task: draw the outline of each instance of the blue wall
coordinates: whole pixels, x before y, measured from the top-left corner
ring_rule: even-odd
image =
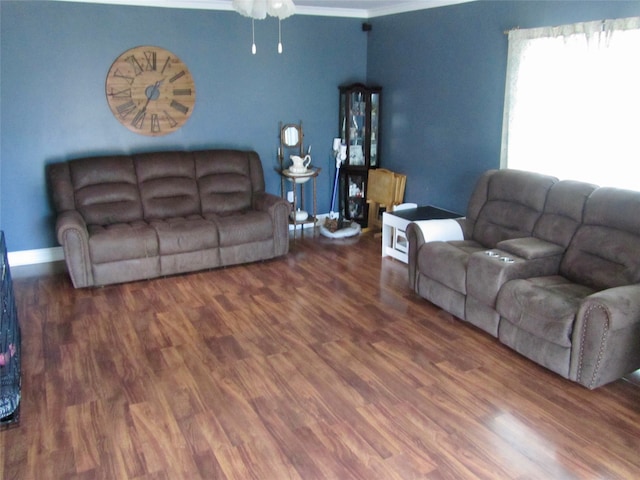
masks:
[[[262,156],[268,192],[279,193],[279,178],[273,170],[278,139],[278,122],[304,121],[306,144],[311,144],[314,163],[324,169],[318,181],[318,211],[329,212],[334,162],[330,156],[331,140],[337,134],[338,84],[366,80],[383,86],[381,153],[382,166],[409,174],[405,199],[464,211],[472,186],[482,170],[499,167],[499,160],[507,42],[504,30],[600,19],[640,15],[640,1],[482,1],[370,19],[373,31],[363,34],[360,19],[295,15],[282,23],[285,52],[277,56],[277,21],[271,18],[256,23],[258,55],[250,55],[251,21],[233,12],[185,10],[56,2],[0,1],[0,227],[5,231],[10,251],[57,246],[44,175],[45,164],[87,155],[170,149],[225,147],[254,149]],[[182,129],[163,138],[142,137],[131,132],[114,120],[104,97],[104,81],[111,63],[122,51],[143,44],[158,45],[176,53],[189,67],[196,82],[197,98],[194,113]]]
[[[408,174],[405,200],[423,204],[435,204],[464,213],[473,184],[481,172],[490,168],[499,168],[507,49],[507,37],[503,32],[516,27],[525,28],[555,25],[608,18],[640,16],[640,1],[481,1],[372,19],[368,45],[368,82],[383,85],[381,160],[385,167]]]
[[[314,164],[324,169],[318,180],[318,211],[329,212],[334,162],[330,155],[333,137],[338,133],[338,84],[366,79],[366,36],[358,19],[296,15],[282,22],[284,54],[276,53],[278,23],[273,17],[256,23],[257,56],[251,56],[251,21],[234,12],[166,9],[59,2],[1,1],[1,72],[0,225],[6,235],[9,251],[56,247],[53,218],[44,177],[46,164],[81,156],[155,150],[227,147],[257,150],[263,161],[267,191],[280,194],[280,179],[274,170],[278,140],[278,123],[303,121],[306,145],[311,144]],[[113,61],[124,51],[138,45],[158,45],[171,51],[189,66],[196,85],[196,105],[190,118],[181,130],[163,137],[144,137],[131,132],[114,119],[105,100],[105,77]]]

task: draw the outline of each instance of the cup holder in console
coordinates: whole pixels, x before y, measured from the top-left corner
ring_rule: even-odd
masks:
[[[506,256],[502,256],[498,253],[490,250],[484,252],[488,257],[495,258],[504,263],[508,263],[509,264],[514,263],[514,259],[510,257]]]

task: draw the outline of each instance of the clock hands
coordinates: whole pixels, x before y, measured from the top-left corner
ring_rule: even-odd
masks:
[[[164,78],[155,83],[153,86],[149,86],[145,89],[145,93],[147,100],[142,110],[145,111],[148,105],[151,100],[156,100],[159,96],[159,88],[164,81]]]
[[[144,105],[136,114],[131,123],[131,125],[140,130],[143,128],[147,112],[147,108],[151,100],[157,100],[159,96],[159,88],[165,79],[161,79],[154,84],[146,87],[145,91],[146,101]],[[159,126],[156,114],[153,114],[151,120],[151,124],[153,131],[159,131]]]

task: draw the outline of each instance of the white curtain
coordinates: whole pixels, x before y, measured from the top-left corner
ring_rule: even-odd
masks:
[[[640,190],[640,105],[640,17],[543,28],[511,30],[508,36],[509,43],[501,158],[501,167],[538,171],[559,177],[587,181],[601,185]]]

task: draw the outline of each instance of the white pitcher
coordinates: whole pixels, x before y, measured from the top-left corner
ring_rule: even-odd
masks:
[[[291,155],[290,157],[293,163],[289,170],[293,173],[302,173],[306,172],[309,165],[311,161],[311,157],[308,153],[305,157],[295,156],[297,155]]]

